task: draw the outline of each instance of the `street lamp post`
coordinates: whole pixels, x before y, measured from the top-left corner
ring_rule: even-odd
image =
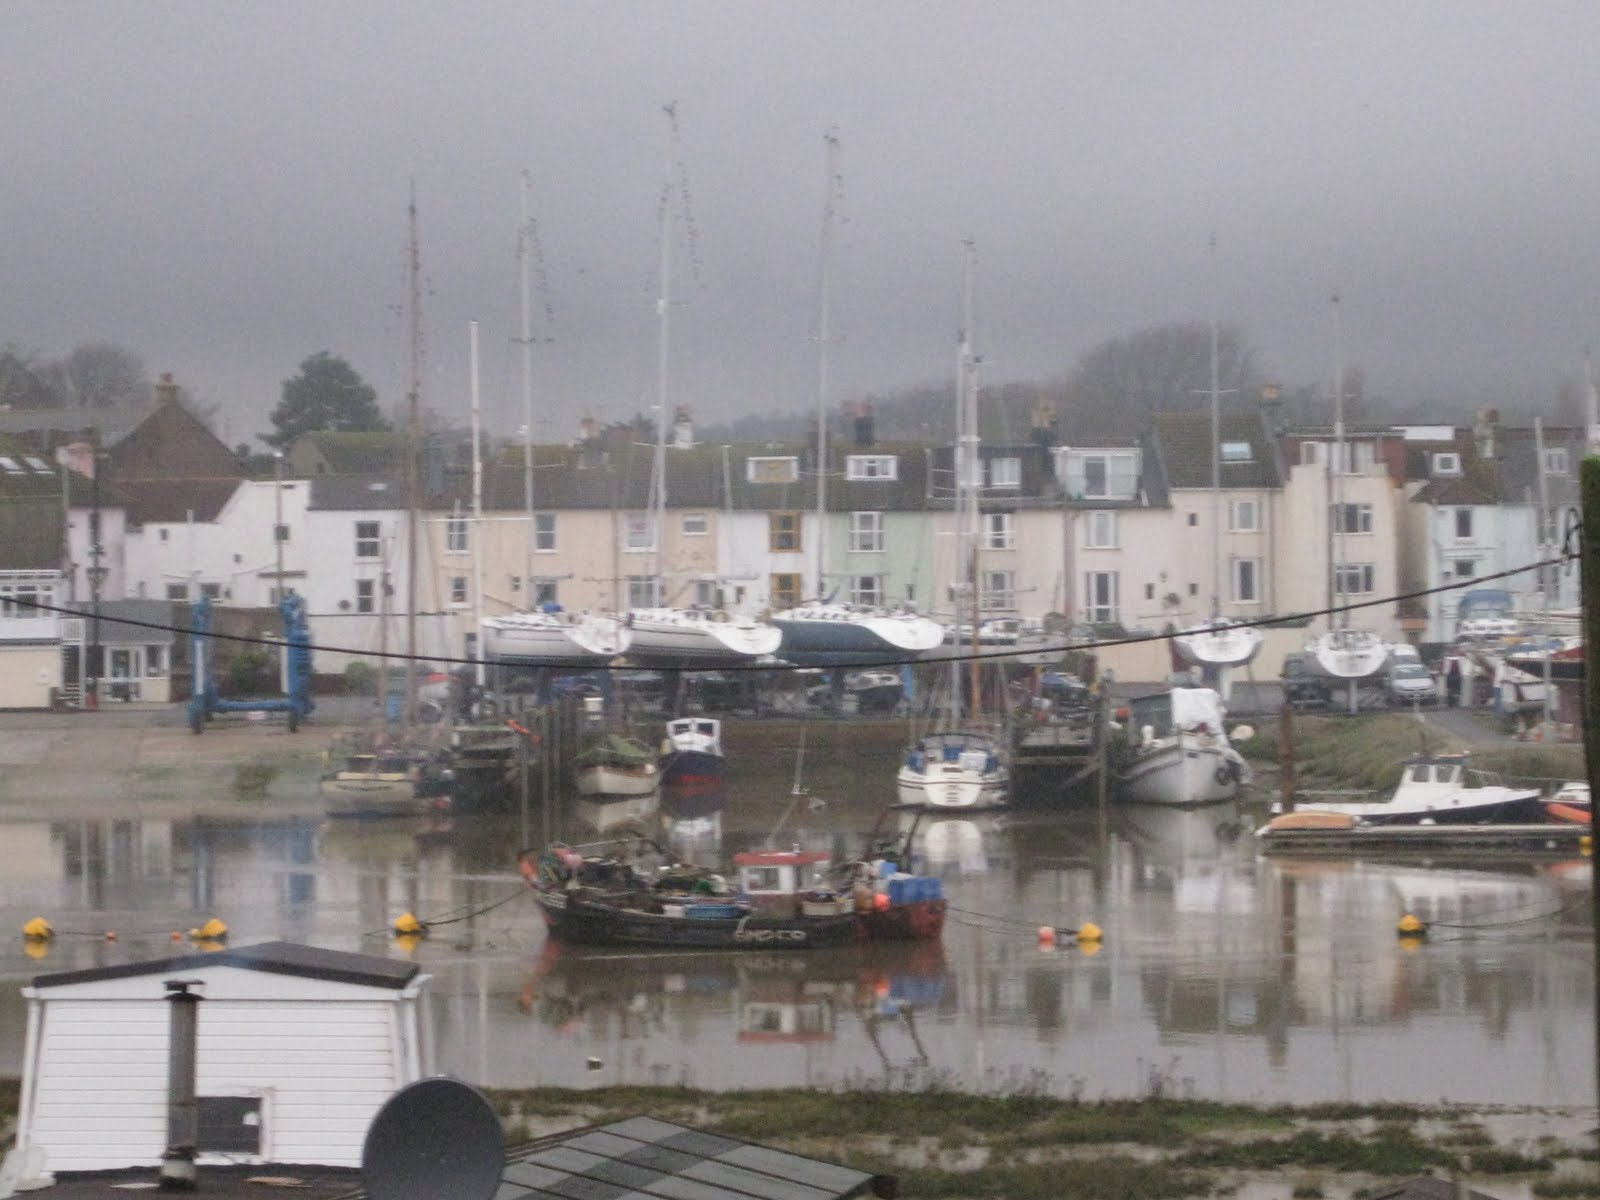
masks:
[[[275,585],[273,591],[274,602],[279,604],[284,598],[284,576],[283,549],[287,533],[283,520],[283,475],[284,455],[282,449],[274,451],[275,467],[275,520],[274,531],[275,553]]]

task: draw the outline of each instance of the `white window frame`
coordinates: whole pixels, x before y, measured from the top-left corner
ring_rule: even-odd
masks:
[[[1451,519],[1454,532],[1454,542],[1459,543],[1471,543],[1475,541],[1474,530],[1475,525],[1474,510],[1469,506],[1459,506],[1454,509],[1454,513]]]
[[[1256,533],[1261,531],[1261,505],[1259,499],[1229,499],[1228,528],[1231,533]],[[1248,514],[1248,521],[1244,519]]]
[[[376,559],[381,557],[382,535],[382,522],[359,520],[354,522],[354,557],[358,559]]]
[[[1249,441],[1221,441],[1218,448],[1219,461],[1224,464],[1253,462],[1253,449]]]
[[[1461,458],[1458,452],[1434,452],[1431,459],[1431,475],[1436,476],[1458,476],[1462,474]]]
[[[470,552],[469,522],[467,517],[460,515],[452,515],[446,518],[446,553],[463,554]]]
[[[1455,580],[1477,578],[1479,561],[1476,556],[1471,558],[1456,558],[1449,561],[1449,578]]]
[[[628,608],[648,608],[660,606],[659,580],[654,575],[631,575],[626,578]]]
[[[1335,567],[1334,590],[1336,596],[1365,596],[1374,594],[1376,590],[1376,573],[1374,564],[1366,563],[1343,563]]]
[[[717,582],[715,578],[701,578],[693,581],[694,589],[694,602],[696,606],[709,608],[717,606]]]
[[[1261,559],[1253,557],[1239,557],[1231,560],[1230,568],[1231,586],[1231,599],[1233,603],[1257,605],[1261,603]]]
[[[746,459],[746,481],[753,484],[782,484],[798,482],[799,477],[799,459],[794,456],[754,456]]]
[[[1116,549],[1119,545],[1119,524],[1118,513],[1114,510],[1091,510],[1087,515],[1085,538],[1085,549]]]
[[[541,512],[534,515],[534,549],[536,553],[554,553],[557,548],[557,537],[556,533],[557,517],[554,512]]]
[[[1117,624],[1119,620],[1119,580],[1117,571],[1087,571],[1084,575],[1084,601],[1082,608],[1085,621],[1091,624]],[[1104,583],[1105,600],[1100,599],[1102,590],[1098,585]]]
[[[705,536],[709,535],[709,515],[703,512],[682,514],[680,527],[682,535],[692,537]]]
[[[1548,475],[1568,475],[1570,468],[1567,448],[1545,448],[1543,458],[1543,470]]]
[[[982,548],[989,551],[1002,551],[1015,549],[1015,514],[1008,512],[990,512],[981,515],[982,527]]]
[[[462,575],[448,577],[449,597],[449,602],[452,607],[464,607],[469,603],[470,597],[467,577]]]
[[[846,455],[846,479],[853,481],[894,481],[898,479],[898,455]]]
[[[622,533],[623,549],[624,553],[650,553],[655,551],[654,523],[648,513],[626,513],[622,515],[623,526]]]
[[[869,606],[882,606],[885,601],[884,575],[878,573],[851,575],[851,603]]]
[[[533,582],[531,602],[531,607],[536,610],[541,610],[545,604],[558,604],[558,581],[553,579],[542,579],[536,577]]]
[[[855,511],[850,513],[849,538],[849,548],[851,553],[880,553],[884,551],[884,536],[883,513],[879,511]]]
[[[988,612],[997,611],[1014,611],[1016,607],[1016,571],[1008,569],[984,568],[981,572],[980,610]]]
[[[1373,530],[1373,505],[1365,502],[1347,502],[1342,505],[1333,505],[1333,532],[1343,535],[1356,535],[1371,534]]]
[[[1021,457],[1017,456],[998,456],[987,459],[988,488],[992,490],[1013,490],[1020,489],[1022,481]]]
[[[355,594],[354,609],[359,614],[370,614],[376,611],[378,581],[374,579],[355,580]]]

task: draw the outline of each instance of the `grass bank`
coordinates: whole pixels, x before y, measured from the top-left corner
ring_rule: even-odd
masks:
[[[901,1194],[910,1197],[1119,1198],[1146,1200],[1240,1194],[1356,1199],[1423,1172],[1451,1175],[1468,1159],[1473,1182],[1499,1194],[1600,1197],[1600,1178],[1582,1114],[1566,1114],[1564,1138],[1546,1115],[1397,1105],[1255,1106],[1161,1099],[1085,1102],[1031,1095],[981,1096],[935,1091],[912,1093],[787,1090],[714,1093],[668,1088],[608,1088],[589,1091],[542,1089],[490,1092],[514,1140],[642,1113],[847,1164],[863,1171],[900,1176]]]
[[[1409,713],[1373,713],[1350,716],[1293,715],[1292,721],[1293,745],[1298,785],[1303,788],[1342,788],[1386,791],[1398,784],[1401,760],[1421,749],[1425,732],[1428,750],[1454,752],[1470,750],[1475,767],[1503,775],[1508,783],[1557,781],[1584,778],[1584,758],[1581,745],[1517,745],[1471,746],[1432,723],[1421,724]],[[1281,765],[1280,725],[1276,717],[1255,722],[1255,737],[1237,744],[1241,752],[1257,764]]]

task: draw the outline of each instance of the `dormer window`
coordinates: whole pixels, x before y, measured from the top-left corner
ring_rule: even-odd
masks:
[[[1545,449],[1543,456],[1543,470],[1548,475],[1567,475],[1569,471],[1568,453],[1565,448]]]
[[[1437,452],[1432,455],[1432,475],[1436,477],[1447,476],[1459,476],[1461,472],[1461,463],[1460,454],[1453,452]]]
[[[988,460],[988,486],[992,489],[1016,489],[1021,487],[1021,461],[1017,456],[994,457]]]
[[[898,476],[898,460],[896,455],[847,455],[846,460],[846,479],[853,481],[878,480],[895,481]]]
[[[797,482],[799,475],[799,465],[798,458],[793,456],[775,457],[751,457],[746,460],[747,481],[754,484],[780,484]]]
[[[1249,442],[1241,441],[1226,441],[1220,443],[1219,452],[1221,463],[1247,463],[1253,461],[1253,451]]]
[[[1101,499],[1129,501],[1137,498],[1141,456],[1137,450],[1085,450],[1064,447],[1057,451],[1056,469],[1067,496],[1074,500]]]

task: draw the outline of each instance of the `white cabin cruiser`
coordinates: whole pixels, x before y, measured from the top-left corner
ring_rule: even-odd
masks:
[[[1317,799],[1295,805],[1294,810],[1276,817],[1256,831],[1258,836],[1271,830],[1369,825],[1481,824],[1539,824],[1546,819],[1542,794],[1537,788],[1514,788],[1492,781],[1468,767],[1466,754],[1420,754],[1404,760],[1400,781],[1392,794],[1384,799]]]

